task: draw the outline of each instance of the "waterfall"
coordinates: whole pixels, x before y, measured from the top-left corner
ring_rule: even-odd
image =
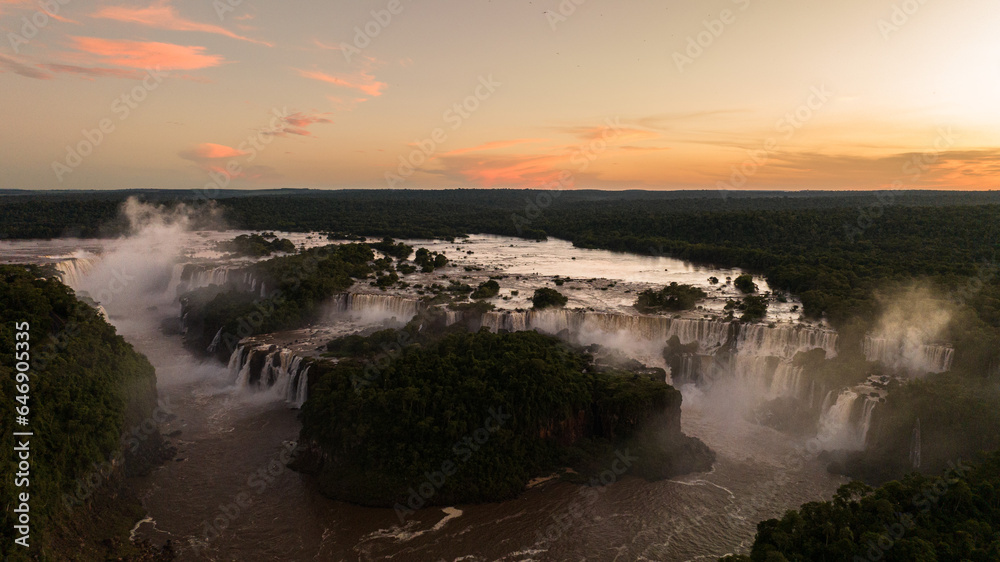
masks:
[[[63,283],[71,288],[77,289],[80,285],[82,278],[89,274],[94,268],[99,261],[99,257],[85,252],[79,252],[72,257],[55,263],[55,268],[59,274]]]
[[[951,369],[955,349],[948,345],[938,344],[930,344],[907,338],[891,339],[866,335],[863,348],[866,360],[880,363],[890,369],[914,375],[945,372]]]
[[[500,330],[515,331],[537,330],[555,335],[563,330],[607,334],[624,333],[633,338],[649,341],[663,342],[676,335],[682,344],[698,343],[702,352],[712,351],[726,344],[729,338],[731,322],[706,319],[678,319],[662,316],[649,316],[556,309],[523,311],[495,311],[484,314],[481,324],[495,332]]]
[[[858,425],[858,438],[860,446],[859,448],[864,448],[867,442],[867,437],[871,424],[872,415],[876,406],[878,403],[878,399],[870,396],[866,398],[861,419]]]
[[[791,325],[770,326],[765,324],[741,324],[737,341],[737,350],[743,353],[780,357],[790,359],[798,352],[814,349],[823,349],[828,359],[836,356],[837,333],[833,330],[796,325]]]
[[[232,272],[239,270],[232,266],[208,267],[204,265],[190,263],[183,266],[179,281],[177,284],[176,292],[180,293],[214,285],[225,285],[232,280]],[[249,275],[248,272],[245,277]]]
[[[861,450],[865,446],[874,410],[878,403],[878,398],[871,396],[865,396],[863,403],[859,402],[860,394],[853,390],[844,390],[838,396],[835,402],[825,408],[820,418],[818,440],[828,450],[842,449]],[[825,405],[829,403],[829,393]]]
[[[786,362],[781,362],[775,371],[770,388],[770,394],[774,397],[798,397],[801,393],[800,385],[803,372],[803,367],[798,367]]]
[[[418,300],[382,294],[348,293],[341,296],[337,302],[337,311],[346,313],[351,316],[355,316],[374,321],[382,321],[394,318],[400,322],[408,322],[418,314],[420,304]]]
[[[221,326],[207,349],[207,353],[214,353],[218,346],[221,340],[223,329]]]
[[[300,408],[307,398],[308,378],[309,365],[303,365],[303,358],[286,349],[282,349],[275,346],[254,346],[250,344],[240,344],[230,357],[228,369],[237,389],[259,392],[268,392],[296,408]]]
[[[818,439],[826,449],[854,449],[858,448],[851,422],[854,407],[859,395],[851,390],[844,390],[839,395],[834,403],[821,414]]]
[[[803,369],[790,363],[797,353],[822,348],[828,358],[836,356],[837,333],[830,329],[796,325],[742,324],[720,320],[589,312],[580,310],[548,309],[539,311],[494,311],[483,314],[482,325],[493,331],[517,331],[534,330],[555,335],[567,330],[582,344],[607,343],[610,336],[618,336],[622,346],[658,346],[675,337],[684,346],[698,345],[696,350],[686,349],[670,363],[672,379],[679,383],[705,384],[728,374],[739,382],[743,388],[754,396],[771,398],[799,396],[805,390],[802,383]],[[721,351],[733,351],[732,358],[722,355]]]
[[[909,458],[912,466],[915,470],[921,467],[921,438],[920,421],[917,417],[911,436],[911,442]]]
[[[462,313],[458,311],[446,310],[445,313],[446,320],[445,325],[450,326],[460,321],[462,317]]]

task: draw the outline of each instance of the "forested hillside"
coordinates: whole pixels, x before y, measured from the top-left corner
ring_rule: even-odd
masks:
[[[0,402],[10,409],[0,416],[0,444],[9,453],[25,439],[13,437],[13,431],[30,431],[30,482],[28,487],[16,487],[13,475],[19,471],[14,454],[5,454],[0,461],[0,493],[5,501],[0,523],[0,544],[11,560],[101,560],[152,553],[127,541],[130,528],[145,515],[125,476],[147,472],[166,453],[155,423],[166,413],[158,410],[155,371],[145,357],[135,352],[94,309],[76,299],[71,290],[35,266],[0,266],[0,346],[4,359],[0,364]],[[22,392],[12,360],[17,342],[27,342],[30,358],[27,426],[14,426],[14,406],[24,405],[14,397]],[[15,545],[15,499],[24,491],[30,494],[30,551]],[[30,324],[30,339],[16,336],[18,324]]]

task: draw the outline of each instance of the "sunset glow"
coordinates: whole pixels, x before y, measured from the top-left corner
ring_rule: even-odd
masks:
[[[242,168],[228,187],[388,188],[537,187],[559,183],[564,187],[612,189],[1000,189],[1000,57],[1000,11],[987,0],[810,2],[739,0],[670,3],[543,0],[531,3],[385,0],[359,3],[150,0],[135,2],[53,2],[49,12],[34,0],[0,0],[2,116],[5,132],[0,141],[1,188],[58,189],[196,188],[232,160]]]

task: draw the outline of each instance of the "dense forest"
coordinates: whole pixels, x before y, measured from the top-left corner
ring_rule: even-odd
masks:
[[[12,561],[26,559],[23,548],[14,546],[16,518],[14,498],[26,491],[30,493],[31,554],[43,560],[101,560],[151,554],[145,546],[132,544],[127,538],[130,528],[145,515],[125,476],[145,473],[169,452],[151,420],[160,422],[154,369],[145,357],[135,352],[95,310],[76,299],[72,291],[36,266],[0,266],[0,348],[8,359],[14,356],[15,342],[29,341],[30,367],[27,384],[17,380],[13,362],[4,360],[0,366],[0,402],[12,408],[0,418],[0,442],[7,453],[15,450],[14,431],[33,431],[36,437],[30,437],[30,486],[15,488],[14,474],[18,472],[15,454],[5,454],[0,461],[0,495],[6,499],[0,523],[0,544]],[[13,428],[14,409],[23,384],[29,385],[28,412],[29,426]],[[29,323],[30,340],[15,337],[17,323]]]
[[[912,474],[874,489],[858,482],[842,486],[831,501],[808,503],[780,518],[760,522],[750,556],[731,556],[721,559],[726,562],[823,562],[856,561],[917,562],[948,561],[993,562],[1000,558],[1000,454],[994,453],[967,464],[959,461],[940,476],[929,477],[919,474]]]
[[[367,337],[353,336],[329,343],[330,353],[341,358],[338,362],[316,361],[310,368],[310,396],[302,411],[302,439],[313,448],[298,461],[299,468],[319,474],[322,490],[332,497],[369,505],[395,506],[405,512],[425,505],[506,500],[522,491],[530,479],[570,466],[584,482],[610,468],[645,478],[664,478],[694,471],[708,470],[715,457],[703,443],[680,433],[680,392],[661,381],[628,371],[596,371],[591,357],[549,336],[528,332],[494,334],[486,330],[471,333],[460,327],[443,328],[443,319],[419,318],[404,329],[379,332]]]

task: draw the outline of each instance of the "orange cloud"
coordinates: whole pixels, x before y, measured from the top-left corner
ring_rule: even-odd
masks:
[[[248,153],[225,145],[211,143],[202,143],[192,150],[182,153],[182,157],[192,160],[220,159],[240,157]]]
[[[562,155],[523,155],[518,155],[487,157],[465,156],[444,156],[440,158],[444,166],[444,174],[453,177],[457,176],[468,182],[480,186],[491,187],[500,185],[505,186],[521,186],[526,187],[537,186],[556,180],[567,162],[566,157]]]
[[[267,46],[273,46],[272,44],[242,36],[216,25],[201,23],[182,18],[166,0],[161,0],[146,8],[123,6],[108,6],[92,15],[93,18],[104,19],[133,23],[155,28],[179,31],[193,31],[211,33]]]
[[[224,145],[212,143],[201,143],[193,149],[180,152],[179,156],[196,164],[199,168],[215,177],[221,177],[251,179],[258,179],[274,175],[273,170],[266,166],[249,166],[240,158],[251,153],[250,152]],[[230,165],[235,162],[238,166],[230,171]]]
[[[223,56],[203,54],[205,47],[195,46],[185,46],[167,43],[101,39],[92,37],[73,37],[78,50],[99,56],[104,63],[122,67],[150,69],[155,68],[168,70],[173,69],[191,70],[217,66],[224,62]]]
[[[311,71],[294,69],[303,77],[328,83],[347,88],[358,90],[370,96],[375,97],[382,95],[382,89],[386,87],[386,83],[378,81],[371,73],[366,70],[361,71],[357,75],[349,77],[335,76],[319,71]]]

